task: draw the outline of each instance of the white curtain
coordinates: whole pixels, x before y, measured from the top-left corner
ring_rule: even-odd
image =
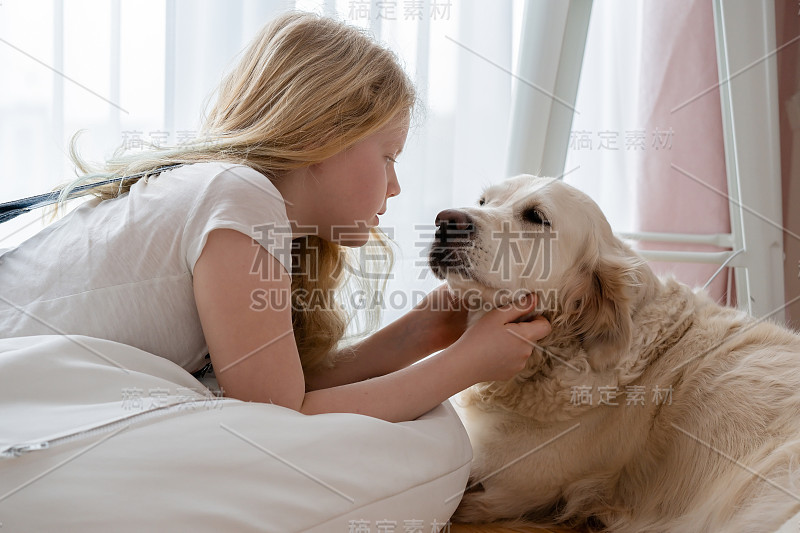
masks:
[[[28,0],[0,3],[0,65],[4,78],[0,93],[0,202],[44,192],[74,173],[66,154],[70,136],[79,129],[86,129],[79,146],[88,159],[101,160],[122,144],[137,150],[142,142],[174,144],[194,134],[213,89],[255,32],[275,14],[289,7],[325,13],[369,29],[397,52],[426,102],[423,119],[411,133],[397,167],[403,193],[390,200],[382,224],[401,250],[386,295],[384,324],[396,319],[439,283],[428,270],[426,258],[436,214],[444,208],[475,204],[482,188],[501,179],[507,148],[511,97],[524,0],[489,2],[458,0],[335,1],[327,0]],[[566,169],[580,167],[565,178],[594,197],[619,231],[633,228],[634,192],[624,148],[624,130],[639,128],[627,120],[636,85],[619,82],[636,76],[637,2],[622,11],[611,2],[595,0],[573,127],[574,138]],[[12,247],[41,229],[40,213],[30,213],[0,226],[0,248]],[[616,130],[622,138],[618,152],[598,147],[600,130]],[[580,131],[589,131],[593,146],[587,149],[585,137]]]
[[[570,137],[570,143],[565,166],[565,181],[587,193],[598,203],[615,231],[634,231],[638,226],[635,209],[638,168],[648,152],[654,131],[648,131],[646,120],[639,112],[643,1],[628,2],[616,0],[594,0],[591,15]],[[631,148],[631,140],[643,133],[646,141],[644,150]]]

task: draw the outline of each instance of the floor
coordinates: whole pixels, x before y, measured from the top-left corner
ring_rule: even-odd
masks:
[[[571,533],[571,530],[559,529],[555,529],[533,528],[529,527],[525,528],[509,528],[500,526],[482,525],[451,524],[449,530],[445,529],[440,533]]]

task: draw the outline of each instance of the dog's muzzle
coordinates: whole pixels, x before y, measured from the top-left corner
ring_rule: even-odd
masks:
[[[469,270],[469,258],[465,251],[471,247],[475,236],[475,226],[472,219],[468,213],[455,209],[447,209],[438,214],[435,221],[436,230],[429,256],[429,263],[433,272],[438,278],[443,279],[448,272],[454,271],[465,273]]]

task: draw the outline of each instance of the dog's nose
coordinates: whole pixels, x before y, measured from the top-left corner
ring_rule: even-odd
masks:
[[[473,223],[473,219],[466,212],[455,209],[447,209],[439,213],[434,221],[437,228],[437,239],[443,244],[454,244],[458,242],[462,243],[472,238],[475,232],[475,227]]]
[[[473,219],[465,212],[454,209],[447,209],[439,213],[436,218],[435,225],[440,228],[445,227],[449,230],[455,230],[463,232],[470,232],[474,231]]]

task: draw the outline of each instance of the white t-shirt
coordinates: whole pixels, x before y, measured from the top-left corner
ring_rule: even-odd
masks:
[[[192,372],[203,366],[208,351],[194,300],[192,273],[210,231],[219,228],[231,228],[254,238],[291,273],[291,231],[283,198],[268,178],[247,166],[216,162],[189,165],[166,171],[146,183],[140,179],[122,196],[104,201],[93,198],[17,246],[0,253],[0,338],[45,334],[79,334],[121,342],[166,358]]]

